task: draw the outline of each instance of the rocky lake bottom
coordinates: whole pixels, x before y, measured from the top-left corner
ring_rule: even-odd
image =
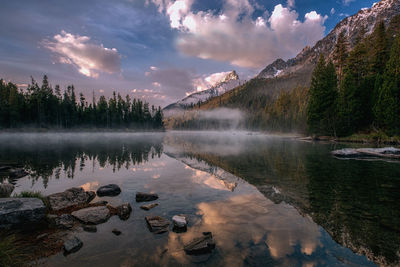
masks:
[[[0,166],[11,166],[13,171],[0,169],[0,182],[14,184],[13,195],[26,191],[40,192],[46,199],[50,211],[44,228],[24,233],[14,230],[3,231],[21,236],[26,235],[26,247],[38,247],[41,251],[26,264],[45,266],[362,266],[395,266],[399,264],[400,252],[400,215],[399,211],[400,173],[400,161],[369,158],[365,160],[335,158],[330,151],[350,147],[342,144],[303,142],[292,138],[242,132],[169,132],[163,133],[126,134],[122,133],[0,134]],[[77,199],[81,200],[72,210],[63,206]],[[72,197],[58,194],[67,190]]]

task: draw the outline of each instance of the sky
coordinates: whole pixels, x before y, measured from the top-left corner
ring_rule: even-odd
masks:
[[[0,78],[16,83],[23,90],[30,82],[32,77],[38,81],[46,74],[52,85],[58,84],[63,88],[70,84],[74,85],[78,93],[82,92],[88,99],[92,99],[92,94],[111,96],[113,91],[148,101],[152,104],[165,106],[191,93],[209,88],[231,71],[236,70],[241,80],[248,80],[255,76],[266,66],[279,58],[286,60],[295,56],[307,45],[311,46],[324,37],[340,20],[364,7],[371,7],[375,0],[186,0],[26,0],[10,1],[2,0],[0,12]]]

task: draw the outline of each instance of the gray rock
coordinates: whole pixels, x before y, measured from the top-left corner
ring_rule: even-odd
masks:
[[[86,224],[98,224],[106,222],[111,216],[110,210],[107,207],[103,206],[100,206],[96,207],[91,207],[72,212],[72,215],[80,221]]]
[[[185,216],[181,215],[176,215],[172,217],[173,225],[173,231],[178,232],[185,232],[187,229],[187,221]]]
[[[75,224],[75,220],[73,216],[69,214],[62,214],[62,215],[56,218],[55,219],[55,226],[62,229],[72,229]]]
[[[84,231],[89,232],[97,232],[97,227],[94,225],[84,225],[83,228]]]
[[[215,241],[213,240],[212,233],[210,232],[205,232],[204,231],[203,236],[195,238],[191,241],[188,243],[184,245],[184,251],[189,255],[199,255],[209,253],[213,252],[212,251],[215,247]]]
[[[44,204],[41,199],[35,198],[2,198],[0,201],[0,228],[6,229],[23,225],[28,226],[35,224],[43,222],[46,215],[46,208]]]
[[[151,232],[158,234],[163,233],[168,231],[168,227],[170,223],[168,220],[159,216],[146,216],[145,218]]]
[[[129,219],[130,215],[132,211],[131,205],[129,203],[125,203],[117,207],[117,214],[121,220],[125,220]]]
[[[66,254],[68,254],[76,252],[83,246],[83,244],[81,240],[75,236],[70,239],[66,241],[65,240],[64,246],[64,250]]]
[[[115,196],[120,194],[121,192],[121,190],[119,186],[115,184],[111,184],[104,186],[100,187],[97,191],[97,195],[101,197],[104,196]]]
[[[117,236],[121,235],[122,232],[119,230],[114,228],[112,231],[112,233],[116,235]]]
[[[0,184],[0,198],[5,198],[10,197],[11,194],[14,189],[14,185],[10,184]]]
[[[71,188],[66,191],[50,195],[47,197],[50,207],[54,211],[59,211],[65,209],[72,208],[80,206],[87,204],[92,200],[93,200],[96,194],[92,191],[85,192],[83,188]]]
[[[12,169],[8,170],[9,174],[9,177],[12,178],[21,178],[27,175],[28,175],[28,171],[27,173],[24,169],[20,168],[16,168],[18,169]]]
[[[159,205],[157,204],[159,203],[153,203],[149,204],[140,206],[141,209],[149,211],[147,210],[149,210]]]
[[[136,195],[136,202],[140,202],[151,201],[158,199],[158,195],[156,194],[149,193],[137,192]]]

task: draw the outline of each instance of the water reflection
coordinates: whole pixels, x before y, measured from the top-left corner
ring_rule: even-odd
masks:
[[[47,260],[49,266],[81,266],[192,265],[194,260],[182,251],[183,244],[205,231],[212,231],[218,247],[206,264],[216,266],[314,266],[373,265],[365,259],[338,245],[335,241],[376,262],[386,265],[396,265],[399,261],[400,239],[399,234],[400,216],[398,206],[400,186],[400,165],[384,162],[343,161],[332,158],[329,152],[342,146],[305,143],[281,137],[240,133],[220,133],[114,134],[64,134],[56,136],[36,135],[0,135],[0,164],[16,163],[29,170],[30,175],[14,182],[19,190],[37,190],[47,194],[61,191],[73,186],[81,186],[86,190],[96,190],[99,186],[109,183],[118,183],[122,189],[121,196],[105,199],[112,204],[129,201],[134,208],[134,216],[124,223],[113,217],[108,223],[100,225],[98,234],[79,233],[85,245],[81,251],[66,258],[62,255],[57,255]],[[144,219],[149,213],[139,209],[134,199],[136,191],[157,192],[160,196],[159,205],[150,212],[170,219],[177,214],[188,214],[190,223],[187,234],[172,233],[156,236],[148,231]],[[116,238],[110,232],[115,227],[124,233]]]

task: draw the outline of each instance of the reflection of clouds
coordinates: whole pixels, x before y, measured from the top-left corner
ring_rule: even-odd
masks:
[[[156,174],[152,176],[153,179],[157,179],[160,178],[160,174]]]
[[[252,250],[254,246],[261,247],[262,257],[268,257],[281,262],[286,262],[287,256],[295,253],[295,246],[299,246],[302,253],[306,255],[310,255],[321,245],[319,240],[320,234],[319,227],[308,218],[300,216],[296,210],[290,206],[276,205],[271,202],[266,201],[264,197],[258,194],[249,194],[245,195],[237,195],[223,201],[207,202],[198,203],[198,210],[197,214],[202,215],[202,220],[196,223],[188,229],[187,233],[179,235],[173,233],[169,233],[169,242],[168,247],[173,248],[180,247],[195,237],[199,236],[204,231],[211,231],[215,237],[217,247],[224,248],[218,253],[223,253],[224,266],[240,266],[244,264],[243,260],[251,256]],[[172,254],[174,258],[182,264],[186,264],[187,258],[183,253],[176,252]],[[242,244],[239,248],[236,244]],[[241,258],[236,256],[241,254]]]
[[[97,181],[93,182],[89,182],[84,184],[79,187],[81,187],[86,191],[92,191],[96,190],[99,186],[99,182]]]

